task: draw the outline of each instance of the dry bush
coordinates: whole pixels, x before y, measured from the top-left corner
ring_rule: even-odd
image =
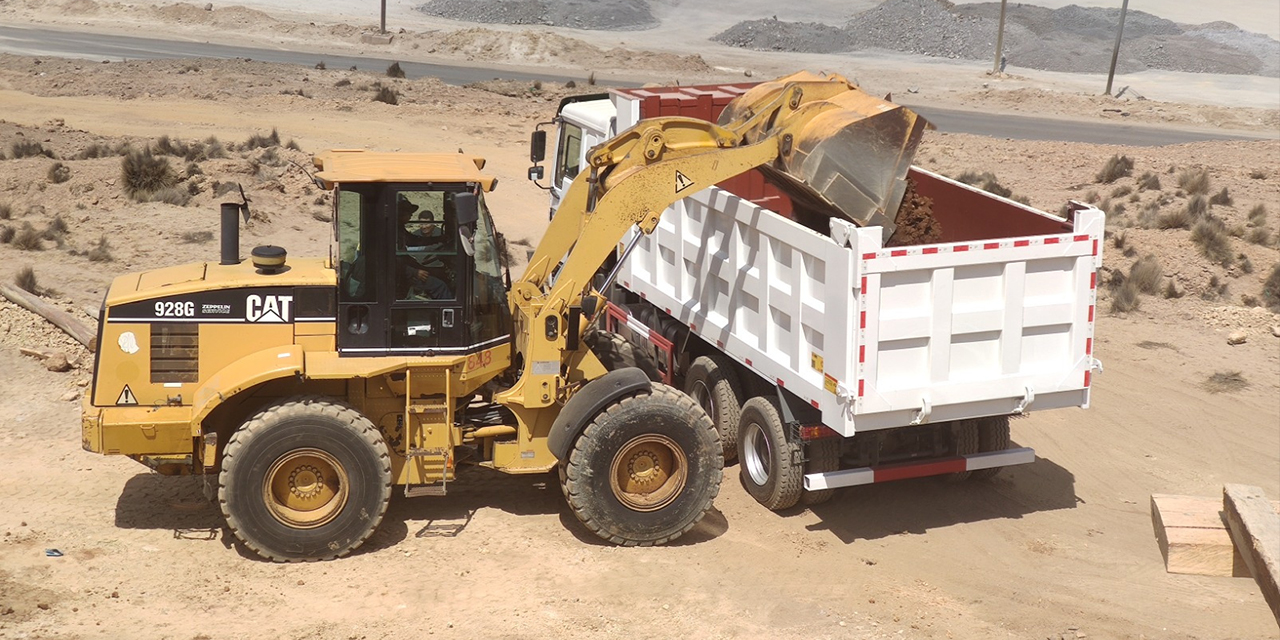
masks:
[[[8,225],[0,226],[0,244],[9,244],[13,239],[16,232],[12,226]]]
[[[1137,187],[1139,191],[1149,190],[1156,191],[1160,191],[1162,187],[1159,177],[1155,174],[1150,172],[1145,172],[1137,181]]]
[[[12,207],[7,203],[0,203],[0,219],[6,220],[11,219],[12,215]]]
[[[1161,229],[1168,229],[1189,228],[1192,220],[1191,216],[1185,208],[1175,210],[1159,216],[1156,222],[1156,226]]]
[[[398,105],[398,95],[396,91],[388,87],[380,87],[372,100],[392,105]]]
[[[1264,227],[1258,227],[1247,231],[1246,240],[1253,244],[1263,246],[1267,246],[1271,240],[1271,234],[1270,230]]]
[[[56,162],[47,170],[47,177],[52,183],[57,184],[67,182],[71,176],[71,169],[61,162]]]
[[[204,174],[201,168],[196,162],[191,162],[187,164],[184,170],[184,175],[188,178],[198,175]]]
[[[1189,194],[1198,195],[1207,194],[1210,188],[1210,178],[1208,170],[1204,168],[1197,169],[1187,169],[1180,173],[1178,177],[1177,183],[1179,187]]]
[[[1112,236],[1113,246],[1117,249],[1124,250],[1127,240],[1127,233],[1124,231],[1119,231]]]
[[[386,76],[393,78],[406,78],[405,73],[398,62],[392,63],[386,70]]]
[[[1229,206],[1233,204],[1233,198],[1230,196],[1228,188],[1224,186],[1219,192],[1210,197],[1209,203],[1215,205],[1220,205]]]
[[[190,151],[190,145],[176,138],[171,138],[167,135],[161,135],[151,146],[152,153],[156,155],[166,155],[178,157],[185,157]]]
[[[146,197],[145,202],[161,202],[172,205],[179,206],[185,206],[191,201],[191,194],[187,190],[174,187],[168,187],[152,193]]]
[[[1270,273],[1263,286],[1261,294],[1262,303],[1269,309],[1275,312],[1280,312],[1280,263],[1276,263],[1272,268]]]
[[[1261,170],[1252,170],[1249,174],[1250,179],[1265,179],[1267,176],[1266,172]]]
[[[1111,313],[1126,313],[1140,308],[1140,293],[1138,288],[1135,283],[1127,280],[1112,291],[1111,308]]]
[[[75,158],[79,160],[102,158],[118,155],[116,151],[106,144],[99,142],[95,142],[90,145],[76,154]]]
[[[99,237],[99,241],[86,253],[87,258],[92,262],[110,262],[115,259],[111,252],[111,247],[105,234]]]
[[[1252,262],[1245,253],[1239,253],[1236,258],[1236,263],[1241,272],[1245,274],[1252,274],[1254,269]]]
[[[139,202],[146,202],[153,194],[172,187],[178,181],[167,159],[153,156],[149,148],[141,151],[132,151],[122,159],[122,185],[127,195]]]
[[[285,146],[286,149],[294,151],[302,151],[302,149],[298,143],[294,140],[290,139]]]
[[[1231,248],[1230,239],[1226,231],[1225,225],[1221,220],[1211,216],[1207,216],[1195,224],[1192,230],[1191,239],[1203,255],[1214,262],[1225,265],[1229,265],[1231,261]]]
[[[1246,294],[1241,294],[1241,305],[1247,308],[1252,308],[1262,306],[1257,297],[1250,295]]]
[[[594,86],[596,83],[596,75],[595,71],[590,71],[587,80],[587,84]]]
[[[1183,297],[1185,294],[1185,290],[1181,288],[1172,280],[1167,283],[1163,293],[1164,297],[1168,299],[1175,299]]]
[[[1193,220],[1197,220],[1208,211],[1209,205],[1207,199],[1202,195],[1196,195],[1187,201],[1186,208],[1189,215]]]
[[[238,147],[239,150],[244,151],[277,146],[280,144],[280,137],[276,128],[273,128],[269,135],[253,134],[244,142]]]
[[[1127,210],[1126,205],[1122,202],[1114,204],[1108,214],[1118,216],[1123,216]]]
[[[43,295],[35,274],[33,268],[29,266],[25,266],[15,275],[14,284],[23,290],[38,296]]]
[[[1101,202],[1096,205],[1098,209],[1109,215],[1111,214],[1112,206],[1112,202],[1110,197],[1106,197]]]
[[[69,227],[59,213],[50,222],[42,233],[42,238],[47,240],[60,241],[69,231]]]
[[[1220,393],[1241,391],[1249,386],[1249,384],[1240,371],[1228,371],[1224,372],[1217,372],[1208,377],[1201,385],[1202,388],[1210,393],[1216,394]]]
[[[343,87],[348,86],[352,84],[351,80],[346,78],[342,78],[335,82],[335,87]]]
[[[1120,155],[1113,155],[1105,164],[1096,176],[1095,181],[1101,183],[1112,183],[1119,178],[1131,175],[1134,164],[1132,159],[1126,156]]]
[[[215,136],[210,136],[204,140],[203,159],[209,159],[226,158],[228,154],[226,149],[219,139]]]
[[[1096,204],[1099,200],[1099,193],[1095,190],[1091,190],[1086,193],[1084,200],[1087,204]]]
[[[1158,260],[1154,255],[1148,254],[1134,263],[1129,272],[1128,283],[1133,283],[1141,293],[1155,294],[1159,289],[1159,285],[1163,276],[1162,270]]]
[[[1133,188],[1127,185],[1119,186],[1112,190],[1111,195],[1112,198],[1119,198],[1130,195],[1133,191]]]
[[[182,242],[188,244],[202,244],[213,240],[215,234],[211,231],[191,231],[182,233],[181,238]]]
[[[1210,279],[1205,290],[1202,292],[1200,297],[1205,300],[1212,301],[1220,298],[1227,293],[1229,285],[1221,280],[1217,275],[1213,275]]]
[[[1267,212],[1265,204],[1259,203],[1250,209],[1248,216],[1248,221],[1251,225],[1260,227],[1266,224],[1267,216]]]
[[[10,243],[14,247],[21,250],[32,251],[30,250],[40,251],[44,249],[42,238],[42,233],[38,231],[28,222],[24,222],[20,230],[17,231]]]
[[[43,156],[52,159],[56,159],[55,155],[52,151],[45,148],[40,142],[24,140],[14,140],[10,147],[10,156],[14,159]]]
[[[326,63],[323,60],[316,64],[314,68],[318,70],[324,70],[328,67],[326,67]]]
[[[1137,203],[1141,201],[1141,196],[1135,192],[1130,195],[1128,199],[1129,203]]]

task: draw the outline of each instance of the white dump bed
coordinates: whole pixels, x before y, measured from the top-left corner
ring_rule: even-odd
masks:
[[[1096,293],[1096,269],[1100,266],[1104,216],[1094,208],[1081,209],[1057,234],[982,239],[883,249],[880,228],[861,228],[833,219],[830,238],[714,186],[678,203],[664,214],[654,234],[644,238],[622,268],[618,282],[689,327],[693,332],[766,379],[780,384],[821,411],[823,423],[848,437],[857,431],[1051,408],[1088,405]],[[1004,216],[1017,214],[1053,220],[1050,216],[916,168],[911,171],[921,182],[934,181],[978,206],[988,201]]]

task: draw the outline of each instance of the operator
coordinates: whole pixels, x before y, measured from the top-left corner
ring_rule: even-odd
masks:
[[[454,295],[448,284],[431,272],[444,267],[440,259],[432,258],[425,264],[411,256],[403,253],[396,258],[401,272],[397,288],[399,299],[419,299],[423,298],[441,300],[453,299]],[[418,229],[409,228],[414,216],[421,209],[402,195],[397,197],[397,213],[399,225],[397,236],[397,252],[404,252],[410,249],[417,250],[429,250],[440,247],[443,243],[438,237],[438,230],[425,234]],[[428,210],[427,215],[429,219],[435,219]]]

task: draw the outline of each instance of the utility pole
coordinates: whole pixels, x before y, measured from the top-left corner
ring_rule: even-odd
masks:
[[[386,32],[386,0],[381,0],[381,12],[380,29],[380,33],[385,34]]]
[[[1118,53],[1121,42],[1127,10],[1128,0],[1123,0],[1120,16],[1120,21],[1112,57],[1106,86],[1105,95],[1111,95],[1113,81],[1118,58]]]
[[[992,72],[994,74],[999,73],[1002,59],[1002,48],[1003,34],[1005,23],[1007,0],[1001,0],[1001,4],[998,31],[996,43],[995,59]]]

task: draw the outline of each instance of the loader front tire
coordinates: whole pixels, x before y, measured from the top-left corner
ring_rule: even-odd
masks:
[[[603,366],[609,371],[627,367],[635,367],[641,369],[651,381],[657,382],[661,380],[661,375],[655,361],[640,349],[617,333],[599,330],[588,333],[583,340],[600,361]]]
[[[713,421],[720,436],[726,465],[737,459],[737,434],[741,413],[742,389],[732,362],[724,356],[717,354],[698,356],[690,366],[685,377],[684,391],[698,403]]]
[[[742,408],[738,438],[740,480],[749,494],[768,509],[776,511],[792,507],[799,501],[803,488],[803,467],[800,445],[788,439],[776,399],[757,396],[748,400]]]
[[[562,488],[573,513],[590,531],[605,540],[623,546],[654,546],[674,540],[693,528],[710,509],[719,489],[723,464],[720,444],[712,421],[692,399],[670,387],[655,382],[650,392],[623,398],[596,415],[580,434],[561,469]]]
[[[243,424],[231,437],[225,448],[219,480],[218,501],[229,528],[248,549],[268,560],[283,562],[326,560],[348,555],[370,537],[385,514],[391,491],[390,455],[380,432],[369,420],[347,404],[314,395],[289,399],[264,408]]]

